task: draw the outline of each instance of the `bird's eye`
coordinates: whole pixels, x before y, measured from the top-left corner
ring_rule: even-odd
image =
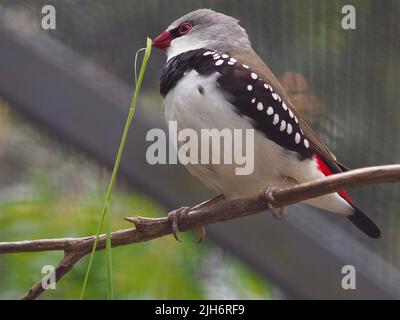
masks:
[[[180,24],[178,31],[179,29],[179,34],[182,35],[183,35],[189,32],[192,28],[192,24],[187,22]]]

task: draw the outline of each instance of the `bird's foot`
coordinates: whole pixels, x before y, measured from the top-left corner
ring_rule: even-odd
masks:
[[[273,193],[278,189],[271,187],[270,187],[266,189],[265,193],[265,197],[267,201],[268,206],[272,213],[273,217],[279,220],[284,218],[285,216],[285,208],[279,208],[279,210],[277,214],[276,209],[278,206],[273,196]]]
[[[181,217],[186,218],[189,212],[206,208],[210,207],[216,204],[225,200],[225,195],[221,194],[211,199],[197,205],[193,207],[183,207],[179,209],[173,211],[168,214],[168,218],[172,221],[172,231],[175,238],[178,242],[181,242],[177,234],[179,231],[178,225],[178,221]],[[205,237],[206,231],[204,225],[198,229],[198,235],[196,240],[193,240],[193,242],[198,243],[202,242]]]
[[[178,223],[178,219],[184,218],[185,219],[190,211],[192,211],[192,208],[188,207],[182,207],[178,209],[171,211],[168,215],[168,219],[171,220],[172,220],[172,232],[174,236],[174,237],[178,242],[182,242],[181,241],[177,234],[179,232]]]
[[[277,189],[273,187],[269,187],[265,190],[264,195],[267,202],[267,204],[270,209],[271,210],[276,209],[274,208],[279,207],[278,206],[273,195],[273,194]]]

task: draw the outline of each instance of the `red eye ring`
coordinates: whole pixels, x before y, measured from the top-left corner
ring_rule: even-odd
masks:
[[[188,22],[184,22],[186,23],[182,23],[179,27],[178,30],[180,35],[183,35],[189,32],[192,28],[192,24]]]

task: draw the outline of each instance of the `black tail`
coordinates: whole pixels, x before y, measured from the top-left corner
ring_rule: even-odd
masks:
[[[354,208],[354,214],[347,216],[350,221],[359,229],[363,232],[370,237],[376,239],[381,237],[381,231],[371,219],[354,205],[340,193],[337,193]],[[334,159],[327,158],[320,154],[317,154],[323,158],[325,164],[329,167],[333,174],[334,174],[351,170],[341,163]]]
[[[358,228],[363,232],[370,237],[375,239],[380,238],[381,234],[380,230],[374,222],[365,214],[355,206],[353,204],[349,203],[354,209],[355,210],[353,215],[347,216],[350,221]]]

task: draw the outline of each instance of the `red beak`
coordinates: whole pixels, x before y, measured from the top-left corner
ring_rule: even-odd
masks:
[[[153,46],[162,50],[164,50],[170,46],[172,39],[173,39],[171,35],[168,31],[165,31],[162,33],[157,37],[153,40],[152,45]]]

